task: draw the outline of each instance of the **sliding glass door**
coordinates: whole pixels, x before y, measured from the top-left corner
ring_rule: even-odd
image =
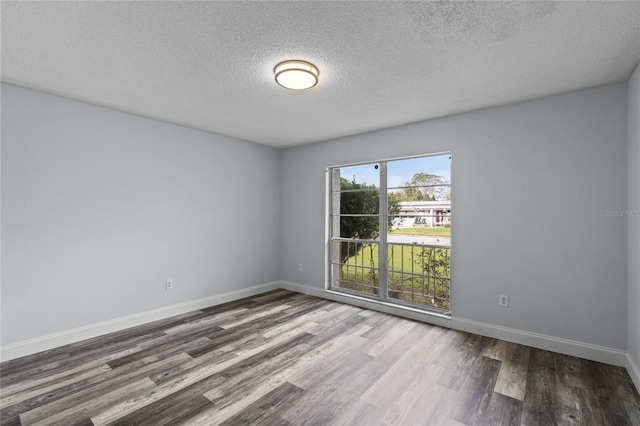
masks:
[[[432,155],[328,168],[328,174],[329,282],[328,288],[348,294],[358,295],[395,303],[444,312],[449,311],[451,243],[451,154]]]

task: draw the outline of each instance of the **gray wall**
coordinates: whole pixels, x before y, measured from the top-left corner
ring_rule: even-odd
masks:
[[[451,299],[453,316],[623,350],[627,344],[627,257],[625,220],[605,216],[605,210],[627,205],[626,180],[627,132],[626,83],[621,83],[582,91],[458,115],[346,138],[284,150],[282,154],[282,280],[322,289],[324,285],[325,168],[332,165],[451,150],[453,154],[452,170],[453,216],[452,292]],[[498,294],[510,295],[510,306],[506,309],[498,307]],[[297,271],[297,264],[303,264],[303,271]]]
[[[279,279],[279,214],[279,151],[249,143],[12,86],[2,84],[2,345],[166,306],[272,281]],[[172,277],[175,289],[164,291],[164,280]]]
[[[2,94],[2,345],[280,279],[322,289],[324,284],[325,167],[332,165],[443,151],[453,151],[454,235],[452,308],[454,317],[490,323],[628,351],[637,364],[640,357],[638,246],[638,219],[606,216],[605,210],[638,208],[639,133],[638,122],[640,78],[637,70],[630,82],[494,108],[277,152],[257,145],[3,84]],[[498,308],[498,294],[510,295],[510,308]],[[164,279],[173,278],[175,290],[164,291]],[[250,267],[238,266],[238,258],[248,260]]]
[[[640,238],[640,217],[634,216],[627,216],[628,236],[628,338],[627,347],[628,353],[638,367],[640,364]],[[628,200],[627,209],[634,211],[640,211],[640,64],[636,69],[628,83]]]

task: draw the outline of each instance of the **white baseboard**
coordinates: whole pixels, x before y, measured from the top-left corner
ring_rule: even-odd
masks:
[[[0,361],[6,361],[69,344],[154,321],[220,304],[280,288],[280,282],[271,282],[234,291],[186,302],[118,318],[69,330],[3,346],[0,349]]]
[[[467,332],[555,352],[619,366],[625,366],[626,351],[545,335],[469,320],[453,317],[449,320],[428,314],[408,312],[403,309],[390,307],[384,304],[370,301],[364,298],[355,298],[348,296],[344,296],[317,288],[289,282],[281,282],[282,288],[331,300],[347,303],[366,308],[380,311],[417,320]],[[636,378],[638,376],[636,367]],[[628,363],[630,359],[627,355]]]
[[[569,355],[620,366],[626,367],[635,385],[640,390],[640,370],[634,360],[624,351],[495,325],[465,319],[455,318],[450,319],[417,311],[410,311],[363,298],[347,297],[334,292],[327,292],[323,289],[290,282],[281,281],[262,284],[239,290],[156,309],[49,335],[0,347],[0,360],[6,361],[46,350],[158,320],[262,293],[280,288],[311,295],[326,299],[354,305],[441,326]]]
[[[286,281],[280,281],[280,288],[297,292],[318,297],[328,299],[325,294],[325,290],[314,287],[309,286],[295,283]]]
[[[618,366],[625,366],[625,351],[546,335],[470,320],[458,318],[452,318],[452,328],[462,331],[511,342],[568,355]]]
[[[625,366],[631,378],[634,383],[637,390],[640,394],[640,368],[636,362],[632,359],[631,355],[627,352],[626,357],[626,362]]]

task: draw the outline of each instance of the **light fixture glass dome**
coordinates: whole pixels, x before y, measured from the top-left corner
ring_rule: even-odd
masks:
[[[301,90],[308,89],[315,86],[318,82],[319,71],[316,66],[308,62],[300,60],[290,60],[279,63],[274,69],[275,77],[276,82],[283,87],[295,90]]]

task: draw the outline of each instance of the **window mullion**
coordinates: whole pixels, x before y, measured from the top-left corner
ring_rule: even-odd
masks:
[[[378,285],[380,298],[386,300],[388,295],[387,290],[387,273],[388,265],[387,242],[388,220],[388,205],[387,182],[387,162],[385,161],[380,162],[380,172],[379,176],[380,182],[380,192],[379,203],[380,222],[379,224],[380,234],[379,238],[380,242],[379,246],[378,273],[379,281]]]

